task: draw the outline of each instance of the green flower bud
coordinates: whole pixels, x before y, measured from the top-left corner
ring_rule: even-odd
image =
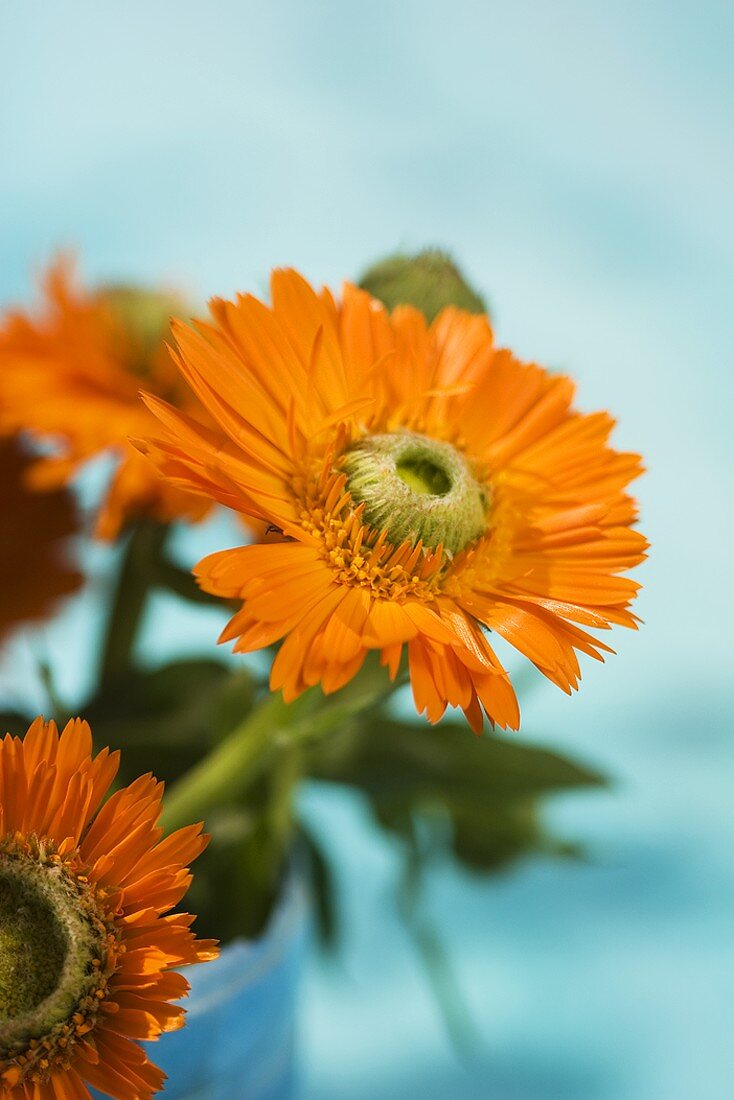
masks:
[[[391,310],[402,304],[408,304],[420,309],[430,322],[443,308],[452,305],[475,314],[487,313],[487,307],[481,296],[472,289],[457,266],[446,252],[436,249],[427,249],[413,256],[397,254],[373,265],[365,272],[359,281],[359,285],[380,300]]]

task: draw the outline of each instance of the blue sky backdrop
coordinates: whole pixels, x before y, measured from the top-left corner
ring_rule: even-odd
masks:
[[[293,263],[312,279],[337,284],[389,250],[437,244],[450,248],[489,298],[499,340],[523,355],[576,376],[581,408],[610,407],[620,419],[616,443],[644,451],[650,470],[639,486],[644,528],[654,543],[638,611],[647,622],[639,635],[616,635],[617,654],[605,668],[586,668],[581,694],[571,700],[542,685],[526,700],[524,734],[580,755],[618,778],[612,793],[561,800],[551,812],[557,827],[590,839],[592,866],[529,864],[488,885],[445,868],[433,876],[428,906],[447,943],[485,1044],[472,1063],[457,1061],[390,899],[398,858],[373,832],[359,806],[319,791],[307,792],[304,809],[331,844],[342,875],[348,939],[340,964],[313,961],[304,989],[303,1034],[307,1100],[393,1100],[408,1092],[438,1100],[716,1100],[732,1094],[731,991],[734,977],[732,816],[731,549],[734,244],[734,6],[725,2],[383,2],[45,2],[0,3],[1,302],[28,300],[33,274],[60,245],[77,248],[90,278],[173,280],[200,296],[264,289],[271,266]],[[44,636],[66,689],[83,682],[85,624],[95,615],[89,594]],[[216,636],[216,611],[183,630],[177,612],[163,601],[148,627],[151,654],[199,648]],[[33,636],[21,641],[0,672],[5,697],[32,692]]]

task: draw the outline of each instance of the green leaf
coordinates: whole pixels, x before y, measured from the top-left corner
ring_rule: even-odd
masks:
[[[191,572],[180,567],[167,557],[163,556],[154,564],[153,581],[155,586],[168,591],[192,603],[201,604],[220,607],[223,613],[231,610],[232,602],[206,592],[200,588]]]
[[[321,778],[350,783],[370,792],[396,795],[411,791],[426,797],[435,794],[445,798],[454,793],[464,797],[473,791],[483,799],[535,796],[565,789],[605,786],[606,780],[598,771],[543,747],[515,741],[493,734],[475,737],[465,725],[448,721],[433,727],[403,722],[379,713],[363,723],[358,733],[338,753],[336,745],[320,755],[317,751],[311,762],[311,773]]]
[[[255,698],[255,684],[248,670],[240,669],[233,673],[230,667],[216,660],[179,660],[153,670],[136,669],[107,687],[81,710],[92,726],[97,744],[123,749],[121,778],[126,779],[150,770],[168,782],[175,779],[205,756],[237,719],[241,720],[252,708]]]
[[[603,787],[607,781],[598,771],[546,748],[490,734],[477,739],[465,726],[449,720],[434,727],[404,722],[379,713],[355,727],[343,729],[341,736],[314,748],[309,761],[310,774],[325,781],[346,783],[365,793],[379,825],[411,843],[417,820],[430,821],[433,837],[440,838],[443,852],[452,851],[469,868],[494,873],[531,852],[572,856],[578,849],[552,836],[543,825],[541,811],[543,798],[562,791]]]

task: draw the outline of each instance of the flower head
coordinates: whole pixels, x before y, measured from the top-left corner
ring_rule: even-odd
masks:
[[[146,398],[162,425],[158,437],[141,445],[170,481],[268,523],[280,533],[281,543],[224,550],[201,561],[196,574],[205,590],[244,603],[221,636],[243,652],[282,641],[270,681],[289,700],[316,683],[331,693],[350,679],[373,648],[394,678],[406,646],[416,706],[435,722],[449,705],[462,707],[473,729],[481,730],[484,713],[501,727],[518,727],[518,705],[508,677],[487,637],[490,631],[506,639],[567,693],[578,685],[578,650],[600,659],[608,647],[584,629],[636,624],[629,607],[639,585],[620,575],[643,559],[646,542],[632,527],[637,510],[624,488],[641,470],[639,456],[615,452],[607,443],[614,421],[606,412],[583,416],[572,407],[574,384],[495,346],[488,319],[450,307],[429,324],[416,308],[398,307],[391,314],[368,293],[346,284],[340,303],[326,290],[318,294],[293,270],[273,273],[271,308],[250,296],[212,303],[212,320],[193,329],[175,324],[180,370],[229,441],[214,437],[159,398]]]
[[[215,957],[215,944],[194,939],[189,915],[170,912],[183,896],[191,879],[186,866],[206,847],[199,825],[183,829],[164,839],[157,825],[163,788],[148,774],[102,803],[117,771],[118,755],[105,749],[94,758],[88,724],[75,719],[59,734],[54,723],[36,719],[23,740],[7,736],[0,744],[0,1093],[9,1100],[89,1100],[89,1086],[119,1100],[147,1100],[163,1086],[164,1076],[149,1060],[138,1043],[183,1026],[184,1011],[174,1003],[188,992],[187,980],[171,969]]]
[[[37,316],[9,312],[0,328],[0,432],[26,431],[51,446],[52,453],[35,463],[28,480],[36,488],[65,485],[86,461],[104,453],[117,457],[116,470],[97,520],[97,534],[104,539],[114,539],[127,521],[145,514],[166,522],[176,518],[199,519],[208,508],[204,502],[164,483],[128,442],[128,436],[151,430],[152,420],[138,396],[141,386],[161,395],[195,415],[204,415],[189,391],[182,387],[164,342],[169,334],[169,316],[184,311],[184,302],[176,295],[122,286],[86,291],[75,287],[68,262],[56,261],[44,278],[44,306]]]
[[[3,506],[3,536],[0,540],[0,643],[20,623],[45,619],[50,615],[57,601],[77,589],[83,577],[70,563],[65,553],[65,541],[77,531],[77,518],[73,499],[63,488],[36,493],[30,492],[25,484],[26,473],[33,460],[17,439],[0,440],[0,496]]]

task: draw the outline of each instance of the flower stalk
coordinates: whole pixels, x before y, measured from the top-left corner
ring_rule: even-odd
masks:
[[[208,755],[172,786],[165,799],[163,821],[166,828],[175,828],[187,820],[205,819],[212,809],[237,801],[258,777],[270,769],[283,754],[291,754],[299,747],[314,743],[344,727],[357,715],[363,715],[382,703],[403,681],[389,682],[378,662],[368,662],[360,675],[336,695],[325,698],[318,689],[312,689],[291,703],[284,702],[281,695],[269,695]],[[289,788],[295,785],[291,766]],[[290,762],[293,766],[299,757],[293,755]]]
[[[132,528],[123,555],[119,571],[103,649],[100,671],[100,684],[103,688],[122,679],[130,670],[135,643],[150,590],[155,580],[154,563],[160,556],[170,530],[167,526],[149,521],[141,521]]]

